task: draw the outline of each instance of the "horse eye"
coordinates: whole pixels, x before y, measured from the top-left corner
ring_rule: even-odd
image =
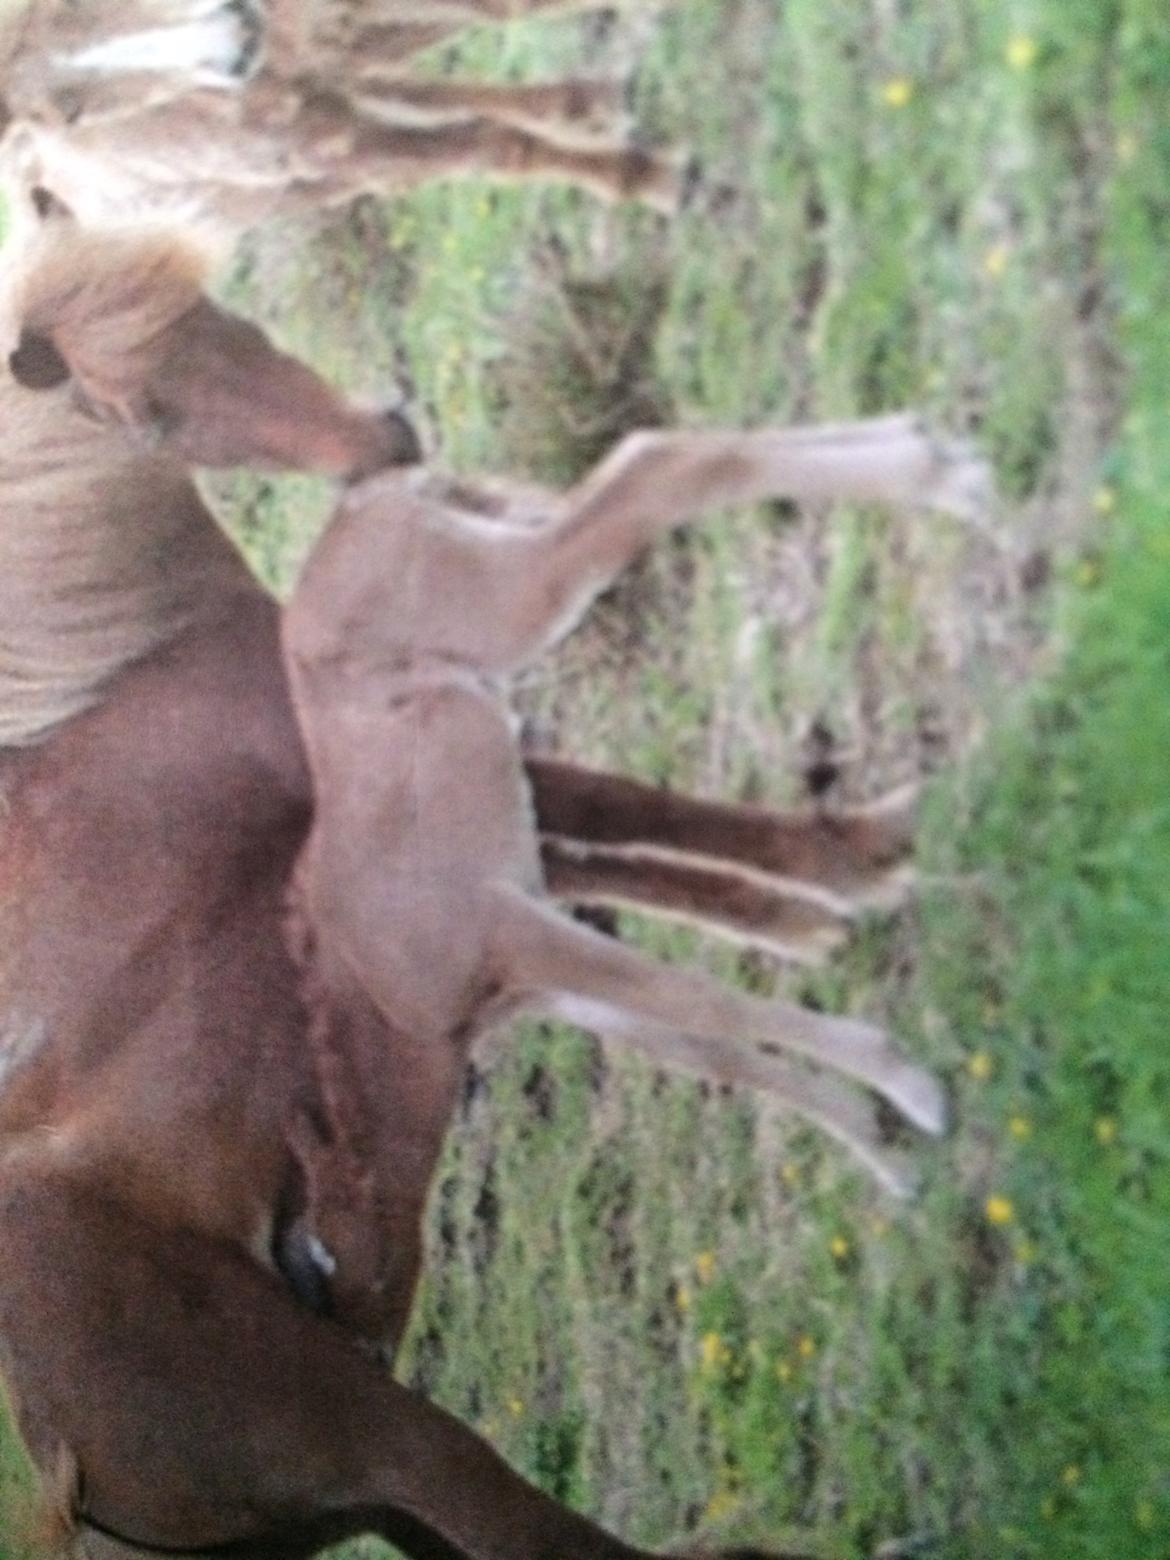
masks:
[[[22,387],[35,391],[51,390],[68,381],[70,374],[68,365],[50,338],[34,332],[23,331],[18,347],[9,356],[8,365],[13,376]]]

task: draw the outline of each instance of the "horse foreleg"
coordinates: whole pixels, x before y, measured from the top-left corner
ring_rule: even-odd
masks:
[[[662,964],[583,926],[513,889],[496,890],[493,949],[506,990],[547,1011],[548,1003],[573,1002],[613,1016],[613,1027],[633,1031],[642,1024],[727,1047],[728,1067],[742,1048],[745,1084],[752,1085],[757,1053],[790,1052],[872,1088],[924,1132],[939,1133],[945,1125],[945,1101],[938,1082],[904,1055],[881,1028],[860,1021],[822,1014],[789,1003],[746,995],[724,986],[704,973]],[[728,1073],[722,1081],[736,1082],[735,1073]]]

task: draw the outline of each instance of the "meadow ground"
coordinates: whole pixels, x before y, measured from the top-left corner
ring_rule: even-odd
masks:
[[[944,1560],[1165,1560],[1170,1551],[1170,1050],[1170,802],[1170,519],[1170,291],[1163,260],[1170,234],[1170,17],[1156,0],[785,0],[688,0],[673,7],[468,35],[458,63],[488,75],[533,76],[576,67],[632,73],[636,116],[647,133],[700,154],[708,193],[675,226],[563,191],[452,186],[357,210],[313,235],[267,235],[250,245],[228,293],[337,380],[374,394],[405,373],[448,462],[468,470],[498,466],[499,374],[510,314],[532,296],[531,256],[555,242],[579,265],[663,265],[670,282],[656,365],[682,420],[754,424],[919,407],[977,438],[995,465],[1003,500],[981,526],[858,510],[721,516],[655,552],[523,692],[532,738],[546,747],[690,789],[777,801],[799,794],[801,738],[815,717],[834,732],[844,756],[843,797],[865,797],[922,770],[932,773],[915,906],[893,924],[874,922],[827,973],[797,976],[674,929],[623,919],[623,931],[663,957],[695,958],[753,990],[793,990],[825,1006],[883,1016],[953,1087],[954,1132],[921,1154],[922,1194],[909,1208],[888,1206],[824,1142],[770,1109],[668,1079],[572,1031],[528,1030],[480,1063],[433,1195],[428,1273],[401,1368],[545,1487],[641,1542],[769,1540],[840,1558],[929,1554]],[[220,486],[260,572],[285,587],[327,510],[316,485],[243,478]]]

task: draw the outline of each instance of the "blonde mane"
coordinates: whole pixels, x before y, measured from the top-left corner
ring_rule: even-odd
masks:
[[[168,642],[249,578],[244,565],[203,504],[185,467],[107,414],[128,403],[155,336],[196,301],[202,268],[198,258],[169,238],[132,234],[88,236],[66,226],[66,231],[35,241],[31,262],[9,256],[0,284],[6,323],[5,355],[25,328],[51,334],[71,364],[84,367],[89,395],[83,400],[71,381],[49,390],[26,390],[0,365],[0,747],[28,746],[96,702],[114,674]]]

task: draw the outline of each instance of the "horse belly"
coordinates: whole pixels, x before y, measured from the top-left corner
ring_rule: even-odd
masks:
[[[447,682],[389,712],[351,708],[316,734],[315,748],[330,755],[327,772],[319,774],[311,871],[318,908],[340,932],[367,989],[397,1023],[415,1013],[428,1030],[458,1028],[480,994],[494,930],[496,888],[504,883],[533,891],[540,884],[540,864],[531,796],[507,710],[492,695]]]

